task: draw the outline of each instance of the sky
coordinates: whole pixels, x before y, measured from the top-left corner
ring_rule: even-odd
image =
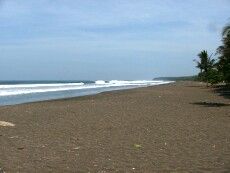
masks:
[[[161,76],[174,76],[193,75],[198,72],[195,66],[194,60],[199,52],[204,49],[210,53],[215,53],[216,48],[221,44],[221,30],[226,23],[229,22],[230,15],[230,0],[126,0],[33,0],[0,0],[0,80],[109,80],[113,79],[126,80],[149,79]]]

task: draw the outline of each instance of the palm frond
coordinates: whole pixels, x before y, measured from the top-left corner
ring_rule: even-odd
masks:
[[[224,27],[222,32],[222,36],[225,37],[228,35],[230,35],[230,23],[228,24]]]

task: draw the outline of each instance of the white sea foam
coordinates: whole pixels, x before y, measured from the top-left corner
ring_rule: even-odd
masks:
[[[100,85],[105,85],[106,83],[106,82],[102,80],[99,80],[95,81],[95,84]]]
[[[20,95],[24,94],[41,93],[51,92],[66,91],[78,90],[89,89],[105,88],[114,87],[136,87],[147,86],[165,84],[169,83],[171,82],[161,81],[152,81],[142,80],[130,81],[112,80],[107,82],[102,80],[97,80],[94,84],[74,83],[68,83],[62,84],[64,83],[50,84],[27,84],[7,85],[0,85],[0,97],[7,96]]]
[[[43,87],[39,87],[27,88],[29,87],[21,88],[16,88],[4,90],[0,90],[0,96],[4,96],[19,95],[25,94],[38,93],[52,92],[73,90],[88,89],[98,88],[98,86],[94,85],[90,85],[86,86],[82,85],[83,86],[78,85],[80,86],[65,86],[59,87],[61,86],[55,87],[49,87],[45,88]]]
[[[82,83],[62,83],[46,84],[21,84],[5,85],[0,85],[0,89],[4,89],[17,88],[28,88],[43,87],[56,87],[71,86],[81,86],[85,84],[81,82]]]

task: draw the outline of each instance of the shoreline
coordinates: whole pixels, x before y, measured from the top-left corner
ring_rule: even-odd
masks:
[[[11,123],[16,126],[0,126],[0,168],[7,172],[174,172],[226,172],[230,171],[230,133],[230,118],[229,120],[230,104],[229,100],[213,92],[202,83],[192,82],[176,82],[171,84],[123,90],[105,92],[94,95],[24,104],[0,107],[0,121]]]
[[[92,94],[83,95],[79,96],[75,96],[63,98],[50,99],[37,101],[28,102],[15,104],[4,105],[0,105],[0,109],[2,107],[14,106],[28,104],[38,103],[45,102],[67,100],[71,99],[75,99],[84,97],[93,96],[97,96],[95,95],[111,92],[120,92],[118,91],[123,92],[124,90],[124,92],[128,90],[133,90],[143,88],[153,87],[165,85],[169,85],[174,83],[177,81],[169,81],[170,83],[161,84],[149,86],[145,86],[130,88],[121,89],[117,89],[109,91],[103,91],[98,93]]]

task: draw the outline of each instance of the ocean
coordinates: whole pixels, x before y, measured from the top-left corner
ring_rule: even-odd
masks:
[[[109,91],[117,90],[128,89],[158,85],[171,83],[173,81],[151,80],[144,80],[128,81],[114,80],[108,81],[99,80],[95,81],[0,81],[0,106],[7,105],[12,105],[25,103],[56,99],[67,98],[89,95],[97,94],[102,92]]]

